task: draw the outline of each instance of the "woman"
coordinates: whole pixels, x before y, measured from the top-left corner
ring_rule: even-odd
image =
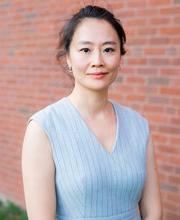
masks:
[[[71,73],[74,78],[74,86],[72,92],[67,96],[33,114],[29,120],[24,139],[22,154],[22,164],[23,178],[26,206],[29,220],[78,220],[82,219],[95,220],[161,220],[161,203],[157,172],[154,154],[154,150],[151,139],[147,120],[141,115],[132,109],[107,98],[109,86],[116,80],[121,60],[121,56],[125,54],[124,46],[126,38],[123,28],[119,21],[106,9],[95,6],[87,6],[76,13],[64,27],[61,36],[59,47],[58,59],[64,55]]]

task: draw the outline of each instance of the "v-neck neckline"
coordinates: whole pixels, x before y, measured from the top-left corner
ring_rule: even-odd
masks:
[[[117,141],[119,129],[119,120],[118,115],[115,104],[113,100],[109,99],[107,100],[112,104],[112,108],[113,107],[116,120],[116,126],[115,137],[113,143],[111,147],[111,151],[107,150],[104,146],[100,141],[96,135],[89,126],[85,120],[84,120],[82,116],[78,110],[67,96],[64,97],[64,98],[70,105],[74,111],[79,117],[81,121],[89,132],[95,139],[98,144],[101,148],[101,149],[110,155],[111,155],[115,152],[117,145]]]

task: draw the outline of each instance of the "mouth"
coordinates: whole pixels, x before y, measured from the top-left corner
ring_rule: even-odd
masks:
[[[92,73],[88,73],[88,75],[105,75],[109,73],[107,72],[96,72]]]
[[[96,80],[100,79],[99,80],[104,78],[108,73],[109,72],[95,72],[93,73],[89,73],[88,75],[94,79],[98,79]]]

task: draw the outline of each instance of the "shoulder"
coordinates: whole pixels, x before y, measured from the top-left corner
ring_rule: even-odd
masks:
[[[59,100],[52,103],[46,106],[45,106],[42,108],[33,113],[28,119],[27,124],[32,120],[36,121],[45,126],[48,126],[49,121],[51,120],[54,115],[56,115],[57,111],[61,109],[63,106],[63,98],[59,99]]]
[[[56,116],[56,110],[61,106],[62,100],[61,98],[60,100],[59,100],[48,105],[35,112],[29,117],[27,121],[25,134],[26,140],[27,141],[36,145],[36,150],[37,148],[37,146],[47,146],[52,145],[53,141],[54,126],[53,122],[54,120],[53,118],[55,114]],[[37,141],[39,141],[39,143],[34,143],[35,139]]]
[[[149,128],[148,128],[149,126],[148,119],[141,113],[131,107],[121,104],[119,102],[112,100],[116,106],[116,108],[120,118],[124,121],[131,125],[136,126],[146,127],[147,131]]]
[[[145,116],[141,113],[129,106],[124,105],[114,100],[112,100],[114,104],[115,103],[116,106],[119,113],[120,112],[126,114],[133,117],[139,118],[143,120],[147,120]]]

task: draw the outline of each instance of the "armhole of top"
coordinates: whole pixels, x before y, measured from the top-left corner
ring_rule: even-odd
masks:
[[[151,137],[150,127],[149,122],[145,117],[143,117],[144,119],[146,134],[146,146],[145,151],[147,156],[147,152],[149,141]]]
[[[147,133],[147,145],[151,134],[150,129],[149,121],[145,118],[146,127]]]
[[[44,133],[48,140],[50,145],[50,151],[53,159],[53,142],[51,137],[48,131],[48,130],[41,120],[40,120],[37,118],[33,116],[32,116],[28,119],[27,123],[27,127],[31,121],[34,121],[36,124],[37,122],[37,124],[41,129]]]

